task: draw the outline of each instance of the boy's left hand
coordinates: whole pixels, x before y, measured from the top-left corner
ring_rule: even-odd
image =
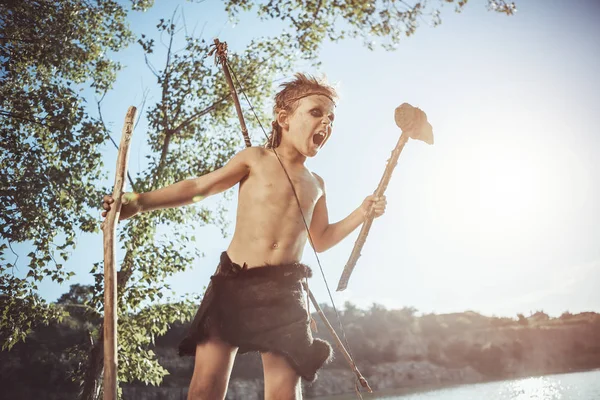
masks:
[[[366,219],[371,209],[373,210],[373,216],[378,217],[384,214],[387,202],[385,195],[378,197],[374,195],[368,195],[365,199],[360,207]]]

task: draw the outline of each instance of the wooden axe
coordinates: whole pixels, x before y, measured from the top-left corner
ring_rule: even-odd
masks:
[[[382,196],[386,189],[400,154],[404,146],[409,138],[423,141],[428,144],[433,144],[433,133],[431,124],[427,120],[427,116],[423,111],[406,103],[404,103],[395,109],[395,121],[397,125],[402,131],[400,138],[391,154],[380,182],[374,194],[378,197]],[[362,226],[360,233],[356,241],[349,259],[345,266],[338,284],[337,291],[342,291],[346,289],[349,279],[363,248],[374,218],[373,211],[371,210]]]

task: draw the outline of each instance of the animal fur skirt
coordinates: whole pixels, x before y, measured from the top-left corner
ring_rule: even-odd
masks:
[[[188,334],[179,345],[179,355],[194,355],[197,344],[206,340],[210,333],[219,335],[221,339],[239,348],[238,353],[244,353],[253,351],[278,353],[283,356],[304,380],[313,381],[319,368],[330,359],[332,352],[331,346],[325,341],[313,338],[310,328],[306,295],[301,282],[312,275],[310,268],[302,264],[278,265],[270,265],[252,268],[243,267],[232,262],[226,252],[223,252],[218,267],[209,284]]]

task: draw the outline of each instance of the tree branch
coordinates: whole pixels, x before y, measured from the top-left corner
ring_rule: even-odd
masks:
[[[150,71],[154,74],[156,78],[160,78],[160,76],[153,65],[151,63],[148,58],[147,53],[144,53],[145,62]]]
[[[143,113],[149,92],[149,89],[145,89],[144,92],[141,106],[140,107],[140,111],[138,112],[137,121],[135,122],[134,129],[136,129],[141,119],[141,117],[143,114]]]
[[[36,124],[45,127],[49,129],[55,128],[51,125],[46,124],[42,122],[41,122],[17,115],[7,111],[1,110],[0,111],[0,115],[3,115],[8,117]]]
[[[32,40],[31,39],[27,40],[10,37],[0,37],[0,42],[3,41],[16,41],[26,43],[33,43],[40,42],[40,39]]]
[[[174,22],[173,22],[177,8],[176,8],[172,16],[170,21],[171,25],[169,28],[169,33],[170,35],[164,72],[164,78],[162,86],[162,100],[161,102],[163,106],[163,127],[165,131],[167,130],[169,125],[168,110],[168,91],[170,76],[171,58],[173,42],[175,33],[174,26]]]
[[[101,102],[102,102],[107,92],[107,90],[105,90],[102,96],[98,101],[97,99],[97,107],[100,121],[105,131],[115,147],[118,151],[118,146],[117,144],[110,134],[108,128],[107,128],[103,118],[101,106]],[[137,191],[134,182],[128,170],[127,172],[127,176],[133,191],[135,192]]]
[[[189,117],[181,123],[174,129],[172,130],[172,134],[177,134],[195,120],[215,110],[217,107],[219,105],[230,96],[225,96],[219,100],[208,107],[196,113]]]

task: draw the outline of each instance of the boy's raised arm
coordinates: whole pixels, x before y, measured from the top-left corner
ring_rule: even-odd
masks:
[[[386,201],[385,195],[379,198],[373,195],[367,196],[361,205],[352,212],[345,218],[331,225],[329,221],[323,180],[315,174],[323,189],[323,194],[316,203],[310,227],[310,232],[314,248],[316,252],[323,252],[334,246],[346,237],[365,221],[366,217],[372,208],[375,217],[381,216],[385,211]]]
[[[254,148],[249,148],[243,150],[237,154],[223,167],[207,174],[197,178],[184,180],[157,190],[145,193],[139,194],[136,200],[140,212],[150,211],[158,209],[171,208],[187,205],[198,201],[208,196],[222,192],[230,188],[243,179],[250,172],[250,162],[252,155],[258,149]]]
[[[331,225],[328,220],[328,215],[325,194],[317,201],[313,214],[313,218],[310,227],[310,231],[315,251],[319,252],[323,252],[334,246],[348,235],[364,222],[364,215],[360,206],[344,219]]]

